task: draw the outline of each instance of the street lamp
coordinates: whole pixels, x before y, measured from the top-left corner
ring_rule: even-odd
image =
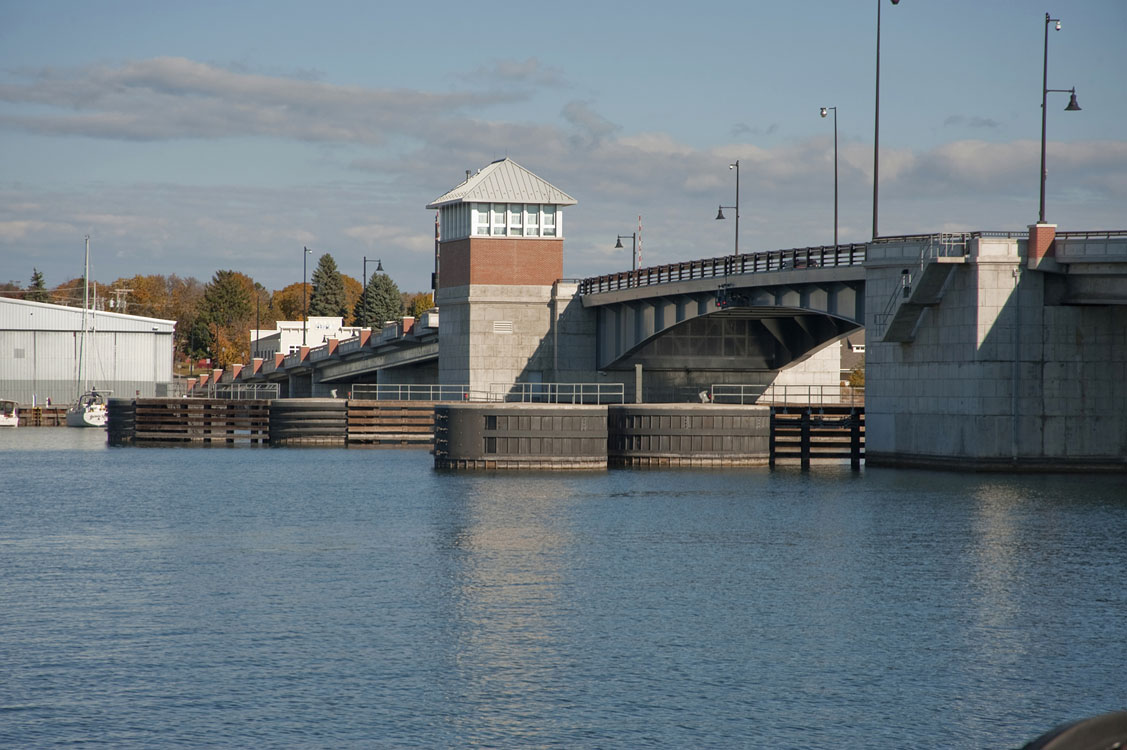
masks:
[[[637,271],[637,265],[636,240],[637,233],[632,233],[629,235],[618,235],[615,249],[623,249],[622,239],[629,237],[632,241],[632,270]]]
[[[740,215],[739,208],[739,160],[729,165],[729,170],[734,169],[736,174],[736,198],[734,206],[720,206],[715,220],[723,220],[726,218],[723,214],[723,209],[735,209],[735,254],[739,256],[739,219]]]
[[[873,223],[872,234],[874,241],[878,236],[878,190],[879,178],[879,118],[880,106],[879,101],[880,79],[880,50],[881,0],[877,0],[876,68],[874,136],[873,205]],[[891,0],[892,5],[897,5],[900,0]]]
[[[1046,139],[1047,93],[1070,93],[1071,97],[1065,111],[1080,111],[1081,109],[1077,102],[1075,88],[1064,90],[1047,89],[1047,68],[1048,32],[1050,23],[1055,23],[1055,27],[1058,32],[1061,28],[1060,20],[1051,18],[1049,13],[1045,13],[1044,53],[1041,146],[1041,166],[1040,185],[1039,224],[1045,223],[1045,187],[1047,174],[1046,169]]]
[[[303,247],[303,328],[303,332],[302,347],[306,346],[306,338],[308,311],[307,288],[307,258],[313,251],[307,247]]]
[[[822,107],[820,110],[821,117],[826,118],[830,109],[834,114],[834,246],[836,252],[838,245],[838,142],[837,119],[837,106],[833,107]]]

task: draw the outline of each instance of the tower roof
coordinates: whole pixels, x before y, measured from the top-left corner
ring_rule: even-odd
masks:
[[[575,199],[507,157],[493,162],[426,206],[429,210],[460,202],[471,203],[528,203],[551,204],[564,206],[577,204]]]

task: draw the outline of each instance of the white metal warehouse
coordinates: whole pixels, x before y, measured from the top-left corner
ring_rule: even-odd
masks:
[[[24,405],[44,404],[49,397],[52,403],[62,406],[71,403],[82,390],[78,365],[83,326],[83,309],[21,300],[0,298],[0,398],[14,399]],[[115,397],[149,397],[172,395],[173,335],[176,321],[92,310],[87,312],[86,359],[86,380],[91,387]]]

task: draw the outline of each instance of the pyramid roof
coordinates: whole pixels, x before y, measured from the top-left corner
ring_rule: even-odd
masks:
[[[519,203],[552,204],[564,206],[577,204],[576,200],[570,196],[507,157],[491,163],[446,193],[428,204],[425,208],[432,209],[456,203]]]

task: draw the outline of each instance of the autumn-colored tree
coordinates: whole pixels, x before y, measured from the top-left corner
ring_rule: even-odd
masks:
[[[84,303],[83,286],[83,278],[73,278],[62,283],[52,289],[50,293],[50,302],[56,304],[81,307]]]
[[[350,276],[342,274],[341,277],[344,287],[347,309],[344,321],[344,325],[355,325],[355,309],[363,292],[363,286],[361,282]]]
[[[9,280],[9,281],[0,284],[0,296],[9,299],[18,299],[23,297],[24,292],[20,285],[14,281]]]
[[[434,307],[433,298],[432,294],[428,292],[419,292],[410,296],[410,300],[406,306],[408,315],[417,319],[423,314]]]
[[[303,306],[307,301],[311,289],[310,285],[296,282],[274,292],[272,296],[272,304],[277,320],[296,321],[303,320]]]

